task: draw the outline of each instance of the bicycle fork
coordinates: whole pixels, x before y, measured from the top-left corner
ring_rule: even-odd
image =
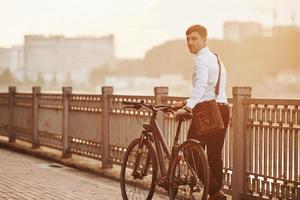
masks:
[[[137,178],[141,179],[145,176],[147,175],[149,164],[150,166],[151,159],[148,151],[146,161],[146,163],[140,171],[139,173],[138,171],[139,167],[142,154],[143,154],[143,148],[145,137],[146,136],[142,135],[140,137],[140,141],[138,146],[136,158],[135,160],[132,174],[134,178]]]

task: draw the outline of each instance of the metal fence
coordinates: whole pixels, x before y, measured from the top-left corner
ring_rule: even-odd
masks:
[[[299,199],[299,174],[300,170],[299,165],[299,159],[300,139],[299,135],[300,125],[300,100],[285,100],[263,99],[246,99],[243,104],[247,107],[246,126],[246,170],[248,185],[246,192],[250,194],[256,193],[257,195],[269,198],[275,197],[281,199]]]
[[[182,97],[174,97],[168,96],[168,87],[156,87],[153,96],[113,95],[113,87],[102,87],[102,94],[72,94],[72,87],[64,87],[61,94],[42,93],[40,87],[34,87],[31,93],[18,93],[15,87],[10,87],[8,93],[0,93],[0,134],[9,137],[9,141],[14,143],[16,139],[32,142],[33,149],[44,146],[61,150],[64,158],[76,154],[100,160],[104,168],[111,167],[115,164],[120,166],[122,156],[128,144],[141,133],[143,123],[149,121],[151,113],[147,110],[136,111],[123,109],[122,101],[143,101],[159,104],[169,104],[186,98]],[[233,89],[233,98],[228,98],[230,109],[230,118],[228,130],[225,140],[223,151],[224,190],[232,194],[233,199],[247,198],[284,199],[300,199],[300,167],[299,160],[300,143],[299,139],[300,121],[300,100],[251,99],[251,88],[238,87]],[[157,119],[168,145],[172,145],[177,123],[172,114],[159,114]],[[188,121],[183,124],[180,138],[181,142],[185,140],[190,122]]]

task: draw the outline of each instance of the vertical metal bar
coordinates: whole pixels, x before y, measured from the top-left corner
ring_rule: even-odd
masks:
[[[285,104],[282,110],[282,120],[283,124],[288,124],[288,120],[289,118],[288,114],[289,114],[288,110],[288,106],[286,105]]]
[[[273,143],[273,130],[270,125],[268,129],[269,135],[269,145],[268,150],[269,148],[269,152],[268,161],[269,159],[268,168],[268,176],[272,177],[273,175],[272,167],[273,165],[273,153],[272,149],[274,148],[272,148],[274,144]]]
[[[263,105],[263,108],[261,108],[261,115],[262,113],[261,119],[262,123],[265,122],[266,122],[266,117],[267,105]]]
[[[251,132],[251,127],[254,125],[251,122],[249,115],[251,115],[251,112],[250,105],[244,105],[246,106],[245,111],[246,109],[246,114],[244,114],[248,117],[244,120],[246,120],[246,124],[245,129],[246,130],[245,135],[245,171],[251,173],[251,145],[252,141],[251,137],[252,133]],[[247,189],[249,188],[249,183],[250,179],[249,178],[249,174],[247,175],[248,177],[244,180],[247,181],[248,181],[247,186],[248,186]]]
[[[273,177],[277,178],[278,176],[278,150],[277,152],[278,146],[278,129],[274,128],[273,129],[273,137],[274,141],[273,146]]]
[[[229,162],[231,170],[233,167],[233,132],[232,119],[231,121],[231,125],[229,134],[230,140],[229,138],[230,143],[230,147],[229,151],[230,151],[229,155],[230,159],[229,157],[230,163]]]
[[[257,114],[258,116],[258,108],[256,103],[253,108],[253,121],[257,121],[258,119]]]
[[[292,108],[287,106],[287,123],[290,124],[294,122],[292,122],[293,120],[293,116],[292,115],[293,111],[292,113],[293,109]]]
[[[287,164],[288,148],[287,139],[288,133],[288,129],[283,129],[284,145],[284,149],[283,154],[284,152],[283,157],[284,157],[283,161],[284,159],[283,168],[283,178],[286,179],[287,179]]]
[[[254,146],[255,142],[254,140],[255,138],[255,128],[253,126],[253,121],[251,120],[252,121],[248,123],[250,123],[249,126],[248,131],[249,129],[249,141],[250,139],[249,144],[250,148],[249,155],[249,170],[251,173],[255,172],[255,158],[254,160],[255,150]]]
[[[294,180],[300,182],[300,178],[299,163],[299,151],[300,147],[299,142],[299,134],[300,134],[299,130],[294,130],[294,151],[293,149],[294,153]],[[300,197],[300,194],[298,194],[299,195]]]
[[[300,125],[300,105],[297,106],[295,106],[295,110],[297,118],[297,123],[295,124]]]
[[[255,162],[254,167],[254,173],[257,174],[258,172],[258,161],[259,163],[258,156],[258,127],[253,127],[254,133],[254,164]]]
[[[294,131],[291,129],[290,128],[289,133],[288,138],[289,136],[288,148],[289,154],[288,158],[289,162],[288,167],[288,178],[289,180],[293,180],[294,171],[293,173],[294,162],[293,153],[294,148],[293,147],[293,135]]]
[[[259,144],[258,150],[259,156],[258,160],[259,168],[259,173],[261,176],[263,172],[262,167],[264,166],[262,166],[264,162],[263,159],[264,159],[263,156],[263,141],[264,143],[263,138],[263,127],[262,129],[261,125],[259,125],[259,142],[258,140]]]
[[[296,121],[296,117],[297,111],[296,113],[297,106],[295,105],[292,110],[291,124],[295,124],[295,126],[297,122]]]
[[[126,121],[126,144],[129,144],[130,139],[131,141],[131,137],[130,133],[131,135],[133,131],[129,131],[131,130],[135,130],[134,129],[130,129],[131,125],[131,124],[133,120],[129,119],[132,117],[129,115],[128,116],[124,121]]]
[[[229,168],[229,160],[230,162],[229,157],[229,139],[228,141],[229,135],[227,131],[225,138],[225,145],[223,149],[223,156],[224,166],[225,168]]]
[[[276,114],[276,123],[280,123],[280,108],[279,110],[278,105],[274,106],[276,107],[276,112],[275,110]]]
[[[279,141],[278,150],[278,155],[279,153],[278,158],[278,178],[281,178],[282,176],[282,163],[283,165],[282,160],[283,162],[282,155],[283,144],[282,138],[283,132],[282,134],[282,129],[279,129],[279,138],[278,143]]]
[[[269,128],[264,128],[264,132],[263,130],[264,134],[264,155],[263,162],[264,160],[264,164],[263,168],[264,166],[263,174],[265,177],[268,176],[268,164],[270,159],[268,157],[268,140]]]
[[[277,105],[273,105],[271,109],[271,121],[274,123],[276,123],[276,113]]]

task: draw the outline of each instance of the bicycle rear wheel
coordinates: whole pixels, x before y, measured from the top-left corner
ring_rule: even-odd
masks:
[[[138,199],[143,200],[147,199],[148,200],[152,199],[156,184],[155,184],[157,176],[158,165],[157,164],[157,159],[153,145],[148,140],[144,140],[140,146],[140,138],[139,138],[132,141],[128,147],[122,159],[121,171],[120,178],[120,183],[122,196],[124,200]]]
[[[208,164],[207,157],[199,142],[195,140],[188,140],[179,146],[176,156],[171,168],[169,182],[169,194],[171,200],[176,199],[176,195],[180,200],[180,197],[184,197],[184,199],[191,199],[206,200],[208,195],[209,179],[209,168]],[[178,189],[178,194],[176,193]]]

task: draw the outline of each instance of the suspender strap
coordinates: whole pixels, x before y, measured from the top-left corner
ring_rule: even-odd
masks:
[[[215,88],[215,93],[217,97],[219,94],[220,81],[221,71],[221,63],[219,58],[217,54],[215,53],[214,53],[216,56],[218,61],[219,71],[218,78]]]

